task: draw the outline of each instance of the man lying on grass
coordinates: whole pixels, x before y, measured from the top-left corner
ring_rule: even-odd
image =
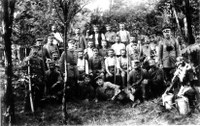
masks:
[[[98,77],[97,78],[97,82],[96,80],[97,85],[96,92],[96,97],[95,102],[98,102],[98,100],[115,100],[112,98],[120,92],[120,86],[114,84],[110,82],[104,82],[103,78],[100,76]]]

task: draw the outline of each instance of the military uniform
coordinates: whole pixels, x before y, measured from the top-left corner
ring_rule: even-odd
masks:
[[[159,47],[159,60],[160,64],[162,64],[165,76],[166,81],[171,81],[172,77],[172,75],[170,71],[175,68],[176,57],[180,56],[179,55],[179,48],[178,44],[174,38],[170,38],[170,40],[164,39],[160,42]]]
[[[24,59],[23,66],[24,69],[28,70],[28,61],[30,64],[30,74],[29,76],[31,77],[32,91],[33,101],[35,109],[40,105],[40,101],[43,95],[44,89],[45,72],[44,67],[44,63],[42,59],[37,56],[33,57],[35,56],[29,56]],[[30,101],[28,88],[28,84],[25,85],[26,90],[25,97],[25,111],[28,111],[30,108]]]
[[[49,64],[49,68],[50,66],[49,71],[48,69],[45,73],[46,77],[46,84],[47,94],[52,95],[58,95],[58,93],[61,92],[62,92],[63,87],[62,83],[63,85],[63,80],[61,75],[59,71],[58,72],[55,66],[55,62],[54,61],[50,61]],[[59,94],[60,96],[62,93]]]
[[[68,77],[72,77],[72,78],[76,77],[77,67],[76,68],[78,58],[77,56],[77,52],[73,49],[68,49],[67,52],[67,57],[68,71]],[[63,73],[65,72],[65,61],[66,55],[64,51],[61,56],[59,62],[59,66],[62,74]]]
[[[136,99],[134,100],[139,99],[142,103],[145,98],[146,100],[148,93],[147,95],[147,90],[145,89],[148,89],[148,78],[147,71],[141,68],[136,69],[138,70],[134,69],[129,73],[128,84],[134,88],[136,89],[135,95]]]
[[[105,100],[112,99],[113,95],[114,97],[119,91],[120,93],[120,86],[114,84],[110,82],[103,82],[103,84],[102,85],[98,85],[97,89],[96,90],[96,98],[99,100]]]
[[[155,66],[153,67],[151,67],[148,71],[149,80],[149,84],[151,87],[151,92],[153,97],[155,97],[159,96],[163,93],[165,89],[164,80],[164,75],[163,70]]]
[[[107,53],[108,49],[106,48],[101,48],[99,51],[100,56],[102,56],[105,60],[108,56],[108,51]]]

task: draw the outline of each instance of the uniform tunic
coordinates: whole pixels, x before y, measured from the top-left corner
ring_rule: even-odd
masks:
[[[176,57],[180,56],[179,55],[179,46],[177,42],[174,38],[169,39],[171,40],[164,39],[160,42],[159,47],[159,60],[163,66],[163,68],[173,68],[175,67]],[[169,48],[170,45],[172,47],[171,51],[168,50]]]

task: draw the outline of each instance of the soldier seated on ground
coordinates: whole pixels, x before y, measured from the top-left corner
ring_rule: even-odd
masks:
[[[116,83],[116,77],[117,75],[115,74],[120,72],[117,72],[117,57],[114,56],[114,50],[113,49],[109,49],[108,52],[108,56],[105,60],[105,64],[106,76],[106,81],[108,81],[112,83]]]
[[[98,86],[97,85],[96,91],[95,98],[96,96],[95,102],[98,102],[98,100],[114,100],[114,99],[113,97],[117,95],[120,91],[120,86],[117,85],[110,82],[104,82],[103,78],[100,76],[96,78],[98,79],[97,80],[96,82]]]
[[[49,66],[49,70],[47,70],[45,74],[46,76],[46,94],[52,96],[53,98],[57,98],[57,99],[61,100],[63,85],[63,80],[60,73],[56,68],[55,63],[54,61],[50,61],[48,62]]]
[[[154,59],[150,59],[149,62],[150,69],[148,70],[149,82],[151,92],[151,96],[154,97],[152,98],[160,96],[162,93],[163,95],[163,93],[165,89],[164,78],[164,74],[162,69],[158,68]]]
[[[169,88],[167,88],[166,92],[170,92],[174,93],[175,97],[175,98],[186,97],[188,99],[189,105],[192,108],[194,108],[194,103],[196,95],[196,91],[193,84],[194,74],[194,72],[190,64],[185,61],[183,57],[178,57],[177,60],[176,65],[178,66],[174,74],[174,76],[171,84]],[[174,88],[174,91],[171,90]]]
[[[78,97],[78,99],[83,100],[90,100],[94,99],[95,94],[94,93],[94,89],[91,83],[92,83],[91,78],[89,75],[83,75],[82,77],[81,75],[81,79],[80,77],[77,83],[78,85],[77,91]]]

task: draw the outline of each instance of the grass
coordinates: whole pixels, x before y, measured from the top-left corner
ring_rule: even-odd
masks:
[[[67,103],[67,111],[69,115],[68,124],[73,125],[130,125],[185,125],[196,125],[200,124],[200,116],[199,118],[200,113],[197,111],[186,117],[180,116],[176,110],[171,111],[165,111],[165,112],[161,110],[158,104],[159,99],[155,99],[151,101],[147,101],[140,105],[135,108],[131,108],[129,104],[124,105],[117,103],[108,102],[108,101],[96,103],[87,103],[87,104],[82,102],[78,103],[70,102]],[[61,105],[57,104],[48,104],[42,109],[36,112],[35,116],[28,114],[27,115],[20,113],[22,105],[18,101],[16,117],[17,119],[16,125],[62,125]]]
[[[140,105],[135,108],[131,108],[129,104],[123,105],[119,103],[107,101],[101,102],[96,103],[92,102],[87,103],[83,101],[75,102],[67,102],[67,106],[68,118],[67,122],[71,125],[200,125],[200,112],[196,110],[191,114],[185,117],[179,115],[176,109],[174,109],[171,111],[165,111],[160,107],[161,101],[158,99],[152,99],[154,100],[146,101]],[[36,125],[39,126],[46,126],[63,125],[62,120],[62,113],[61,104],[57,104],[53,102],[48,102],[44,107],[39,109],[34,115],[30,113],[20,113],[23,109],[23,104],[22,91],[15,91],[15,112],[16,120],[15,125],[24,126]],[[4,77],[1,73],[1,77],[0,81],[1,85],[1,90],[4,82],[3,79]]]

